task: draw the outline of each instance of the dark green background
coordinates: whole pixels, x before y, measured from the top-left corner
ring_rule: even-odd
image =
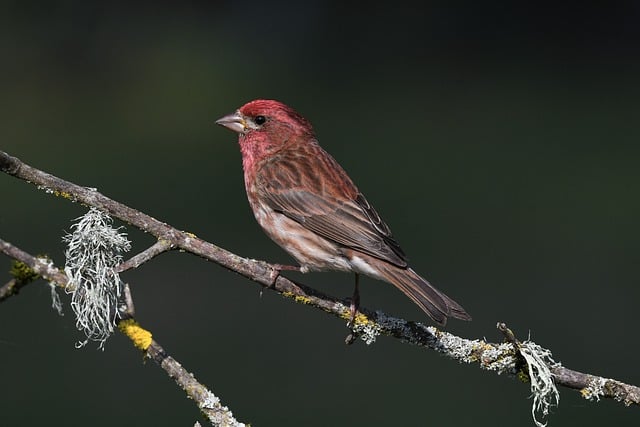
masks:
[[[417,9],[398,2],[349,8],[336,2],[195,2],[171,7],[152,4],[133,6],[99,5],[88,2],[4,3],[0,11],[0,148],[45,171],[86,186],[244,256],[285,263],[291,259],[264,236],[252,217],[245,197],[236,137],[213,122],[253,98],[276,98],[293,106],[313,122],[321,144],[337,158],[389,224],[417,270],[461,303],[474,317],[473,323],[451,321],[447,330],[466,337],[502,340],[494,325],[503,320],[517,333],[553,350],[555,358],[571,368],[639,384],[637,327],[639,242],[640,28],[638,3],[609,3],[607,7],[547,5],[536,2],[427,2]],[[532,425],[528,386],[383,337],[374,345],[344,346],[345,324],[325,314],[284,300],[239,276],[188,254],[170,253],[122,277],[133,286],[138,318],[165,348],[228,404],[240,420],[259,426],[383,425],[434,426]],[[122,335],[113,336],[102,353],[93,345],[75,350],[79,338],[69,307],[61,318],[50,309],[49,289],[38,282],[0,306],[0,412],[3,425],[192,425],[200,414],[159,368],[143,359]],[[0,176],[0,237],[34,253],[49,253],[60,266],[64,263],[61,236],[85,209],[5,175]],[[614,402],[589,403],[563,388],[559,408],[554,408],[549,425],[639,425],[639,411]],[[392,286],[364,279],[361,304],[407,318],[427,321],[426,316]],[[345,297],[352,291],[351,275],[317,273],[295,278],[332,294]],[[152,238],[128,227],[136,251],[152,244]]]

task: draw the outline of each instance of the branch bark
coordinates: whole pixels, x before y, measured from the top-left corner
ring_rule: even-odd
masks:
[[[155,236],[159,242],[126,263],[122,269],[133,267],[171,248],[178,248],[199,256],[240,274],[294,301],[317,308],[345,320],[350,320],[349,302],[322,293],[280,275],[276,267],[263,261],[244,258],[197,237],[193,234],[175,229],[167,224],[105,196],[94,189],[83,187],[59,178],[28,165],[0,150],[0,170],[15,177],[35,184],[49,193],[91,206],[96,207],[125,222]],[[354,322],[354,331],[368,343],[373,342],[378,334],[390,336],[405,342],[428,348],[444,354],[453,359],[470,363],[477,362],[481,368],[516,375],[525,380],[530,374],[522,369],[527,366],[516,342],[492,343],[481,340],[469,340],[414,322],[390,316],[380,312],[361,308]],[[640,405],[640,388],[614,380],[571,370],[556,364],[549,364],[548,368],[552,373],[555,384],[580,391],[584,398],[598,401],[601,397],[612,398],[627,405]],[[11,253],[5,252],[0,244],[0,250],[12,257]]]

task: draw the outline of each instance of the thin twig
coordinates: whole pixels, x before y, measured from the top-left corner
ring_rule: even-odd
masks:
[[[156,256],[173,248],[171,242],[164,240],[159,240],[148,248],[134,256],[124,262],[116,269],[118,273],[137,268],[144,263],[150,260]]]
[[[520,343],[516,338],[514,334],[511,329],[508,328],[505,323],[499,322],[497,325],[497,329],[501,332],[502,332],[505,337],[506,341],[511,343],[515,346],[519,346],[521,344]]]
[[[19,292],[19,290],[21,287],[18,280],[12,279],[5,284],[0,288],[0,302]]]

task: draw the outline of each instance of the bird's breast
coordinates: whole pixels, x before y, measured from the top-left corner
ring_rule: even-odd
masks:
[[[255,197],[250,196],[249,200],[256,219],[267,235],[275,242],[297,260],[301,266],[303,272],[310,271],[332,270],[343,271],[353,271],[350,261],[339,244],[321,237],[317,234],[307,229],[297,222],[280,213],[275,211],[267,205],[261,202]]]

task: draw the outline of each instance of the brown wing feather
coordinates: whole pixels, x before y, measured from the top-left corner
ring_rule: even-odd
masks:
[[[311,144],[302,155],[298,146],[295,150],[284,150],[261,165],[257,171],[256,178],[261,183],[257,187],[264,189],[260,197],[274,210],[294,220],[304,227],[325,238],[351,249],[357,250],[401,267],[407,267],[406,256],[382,219],[355,186],[337,162],[316,144]],[[319,164],[323,170],[318,171]]]

